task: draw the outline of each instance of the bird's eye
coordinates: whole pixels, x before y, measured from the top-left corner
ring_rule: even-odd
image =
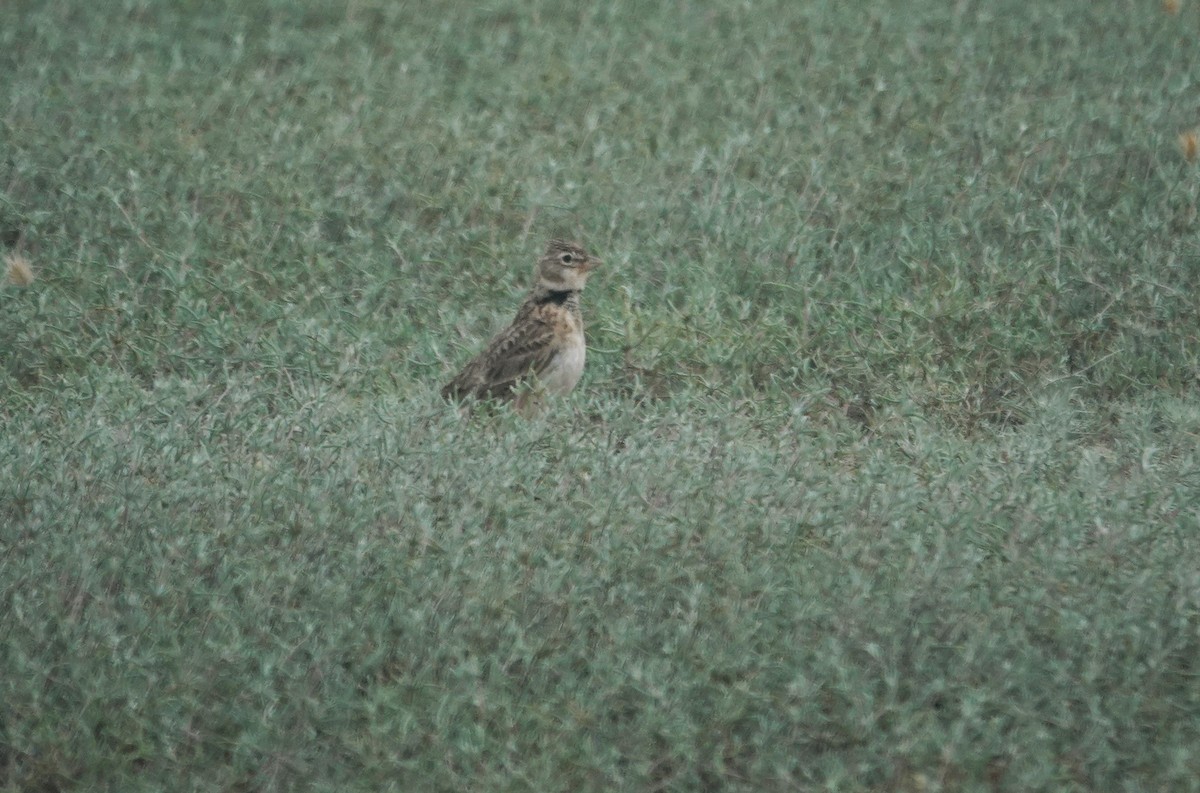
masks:
[[[560,257],[561,262],[564,264],[569,264],[573,263],[574,257],[569,253],[563,253]]]

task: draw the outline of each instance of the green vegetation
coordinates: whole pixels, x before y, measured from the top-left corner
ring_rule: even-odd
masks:
[[[1200,791],[1200,321],[1200,168],[1182,155],[1178,135],[1197,126],[1199,9],[1110,2],[722,3],[391,2],[6,0],[0,13],[0,255],[27,258],[37,280],[0,286],[0,791]],[[436,389],[510,315],[546,236],[578,236],[607,260],[585,297],[592,353],[579,391],[547,417],[527,422],[503,409],[462,417]]]

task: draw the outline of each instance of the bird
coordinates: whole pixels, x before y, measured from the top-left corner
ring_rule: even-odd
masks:
[[[545,393],[567,395],[575,388],[583,371],[586,354],[584,327],[580,306],[581,295],[589,275],[602,261],[585,250],[581,244],[552,238],[534,267],[534,283],[509,326],[494,336],[483,351],[470,361],[441,391],[444,398],[460,401],[467,399],[513,401],[520,412],[531,412],[539,408]]]

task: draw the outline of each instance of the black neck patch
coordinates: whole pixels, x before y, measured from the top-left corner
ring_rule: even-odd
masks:
[[[561,306],[565,304],[572,296],[578,294],[578,290],[553,290],[547,289],[543,294],[543,299],[538,302],[551,303]]]

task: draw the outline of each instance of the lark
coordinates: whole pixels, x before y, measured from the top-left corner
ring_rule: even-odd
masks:
[[[589,274],[602,262],[576,243],[552,239],[536,264],[534,285],[520,306],[512,323],[492,339],[484,350],[467,364],[442,390],[443,397],[459,400],[470,398],[503,401],[514,400],[519,411],[526,412],[539,406],[544,393],[566,395],[572,391],[580,379],[584,366],[586,350],[580,298]]]

